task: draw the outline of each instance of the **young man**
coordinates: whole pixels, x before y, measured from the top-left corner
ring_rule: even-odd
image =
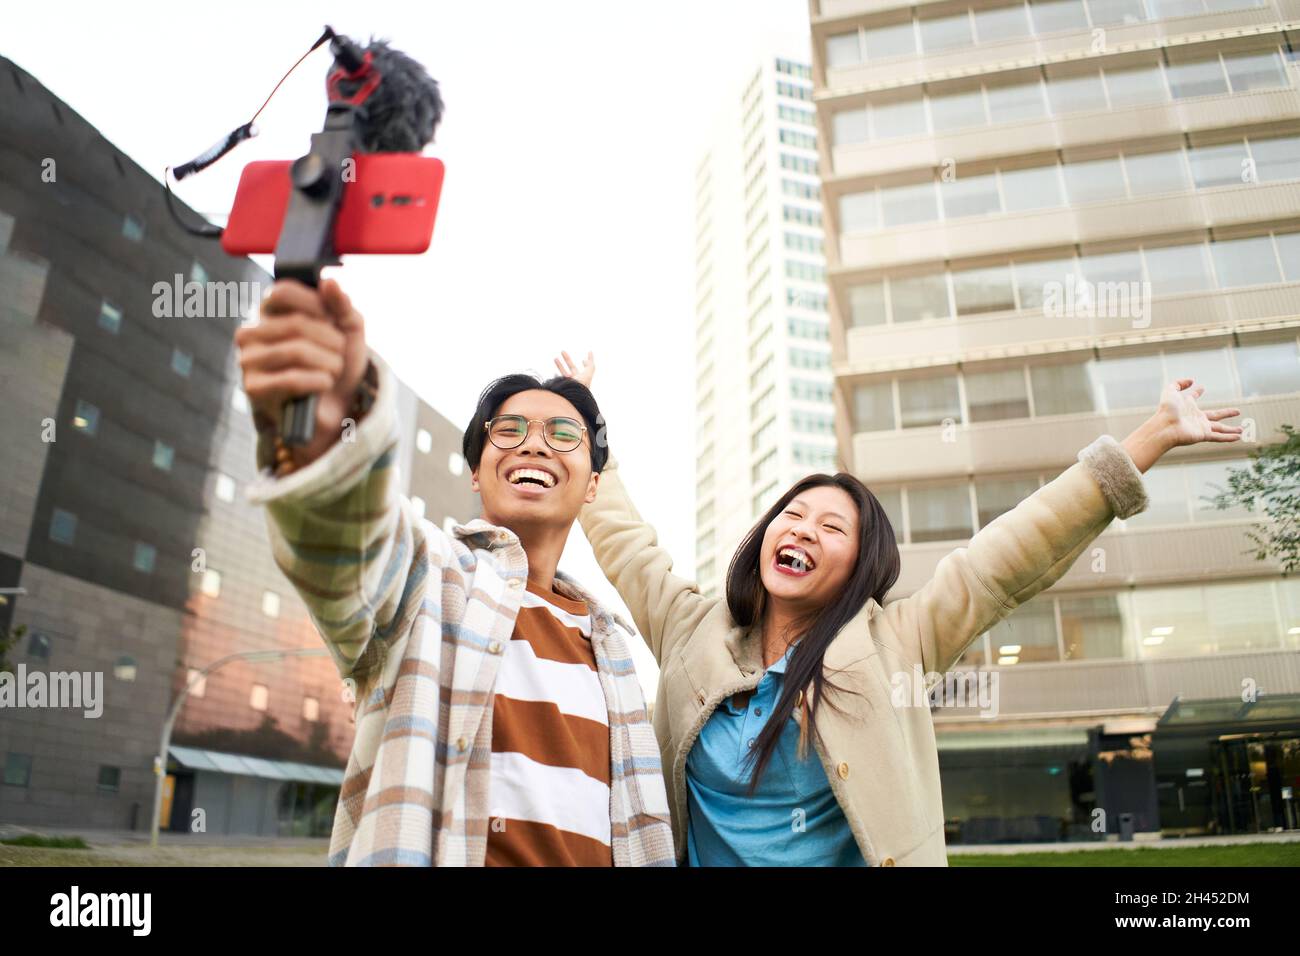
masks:
[[[335,865],[673,865],[673,846],[659,752],[618,619],[556,568],[567,536],[584,503],[592,501],[607,454],[591,391],[573,380],[507,376],[485,388],[462,444],[484,515],[447,533],[418,517],[398,490],[395,460],[398,435],[391,372],[365,345],[362,318],[332,279],[318,291],[292,281],[277,282],[261,307],[261,323],[237,331],[241,367],[258,429],[259,477],[247,497],[266,506],[274,558],[306,604],[344,679],[355,690],[356,733],[336,814],[328,862]],[[286,398],[317,393],[316,437],[308,447],[288,450],[275,441],[275,423]]]

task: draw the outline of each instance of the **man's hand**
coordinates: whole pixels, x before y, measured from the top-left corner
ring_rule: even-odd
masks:
[[[316,290],[294,280],[278,280],[261,304],[258,324],[239,328],[235,335],[246,392],[254,410],[279,423],[285,401],[312,393],[318,394],[314,438],[308,446],[291,449],[293,463],[299,468],[319,458],[341,438],[343,420],[352,405],[354,392],[365,373],[368,361],[364,335],[364,320],[335,280],[327,279]]]
[[[557,368],[562,376],[573,378],[590,389],[595,371],[594,355],[590,350],[586,359],[581,367],[577,367],[567,351],[561,351],[563,363],[559,357],[554,360]]]

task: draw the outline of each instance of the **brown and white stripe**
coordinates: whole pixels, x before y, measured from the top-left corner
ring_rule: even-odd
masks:
[[[585,603],[543,590],[529,581],[495,684],[492,711],[492,759],[489,789],[490,813],[486,865],[612,866],[610,811],[610,756],[609,719],[590,638],[590,620]]]

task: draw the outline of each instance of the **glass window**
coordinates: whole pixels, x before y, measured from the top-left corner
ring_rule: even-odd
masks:
[[[973,10],[978,42],[982,43],[1032,35],[1025,5],[1020,2],[1011,5]]]
[[[1196,60],[1171,61],[1166,67],[1169,85],[1174,99],[1220,94],[1228,92],[1227,81],[1219,57],[1215,57]]]
[[[1162,363],[1159,355],[1140,355],[1136,356],[1107,359],[1092,364],[1095,388],[1105,402],[1106,409],[1110,411],[1139,408],[1156,409],[1164,384]]]
[[[1047,114],[1040,81],[1035,78],[1024,82],[1007,85],[990,85],[987,89],[989,111],[992,123],[1002,123],[1042,117]]]
[[[8,752],[6,756],[3,781],[6,785],[25,787],[29,785],[31,775],[32,761],[31,755]]]
[[[862,62],[858,30],[852,32],[833,35],[827,38],[826,45],[827,66],[832,69],[856,65]]]
[[[1060,206],[1064,204],[1058,165],[1052,165],[1000,171],[1005,206],[1009,212]]]
[[[1278,632],[1275,608],[1272,599],[1271,581],[1245,583],[1219,584],[1206,588],[1209,632],[1213,641],[1213,653],[1275,649],[1278,645]]]
[[[967,402],[971,422],[994,421],[1029,417],[1028,395],[1022,367],[981,373],[966,373],[965,378]]]
[[[961,270],[952,272],[956,309],[958,315],[1010,310],[1015,309],[1015,304],[1010,266],[997,266],[986,268]]]
[[[51,643],[47,635],[34,631],[29,634],[27,651],[27,655],[35,659],[49,661],[51,653]]]
[[[850,303],[851,325],[857,327],[885,324],[886,312],[884,298],[884,285],[882,280],[850,287],[848,291]]]
[[[1296,342],[1292,341],[1242,346],[1233,351],[1243,399],[1300,392],[1300,356]]]
[[[228,502],[233,502],[235,498],[235,493],[236,487],[234,479],[229,475],[222,473],[218,473],[216,478],[215,487],[215,494],[221,500]]]
[[[1213,287],[1213,282],[1207,247],[1204,243],[1189,244],[1143,249],[1147,271],[1154,295],[1164,295],[1205,290]]]
[[[1224,60],[1232,90],[1238,92],[1252,89],[1284,87],[1288,85],[1286,73],[1279,54],[1275,51],[1257,53],[1225,54]]]
[[[1228,185],[1238,185],[1247,181],[1247,156],[1243,140],[1218,145],[1189,147],[1188,153],[1193,179],[1199,189]]]
[[[1165,354],[1166,370],[1165,380],[1192,378],[1200,385],[1205,386],[1205,392],[1200,401],[1207,405],[1232,401],[1238,395],[1232,372],[1228,349],[1220,348],[1185,351],[1170,351]]]
[[[1300,579],[1292,578],[1275,581],[1282,616],[1281,628],[1284,633],[1283,638],[1286,647],[1295,650],[1300,650]]]
[[[883,508],[890,523],[896,542],[902,544],[904,539],[904,530],[903,511],[901,499],[901,490],[897,488],[887,489],[872,488],[871,491]]]
[[[1278,251],[1287,281],[1300,281],[1300,232],[1295,233],[1279,233],[1275,235]]]
[[[1115,109],[1145,104],[1163,102],[1169,99],[1159,63],[1122,69],[1108,69],[1103,72],[1111,107]]]
[[[1189,16],[1203,13],[1205,9],[1203,0],[1148,0],[1154,17],[1160,19],[1168,19]]]
[[[133,565],[136,570],[146,573],[153,573],[156,557],[156,549],[151,545],[138,541],[134,546]]]
[[[102,301],[98,321],[99,326],[115,334],[120,331],[122,316],[122,312],[117,308],[106,301]]]
[[[1035,417],[1095,411],[1096,406],[1087,364],[1082,363],[1042,366],[1030,366],[1031,387],[1033,391]]]
[[[924,102],[919,96],[890,102],[874,103],[871,109],[872,136],[880,139],[925,134],[927,130]]]
[[[171,367],[175,372],[183,377],[189,377],[192,371],[193,364],[193,360],[192,356],[174,347],[171,359]]]
[[[99,419],[99,411],[97,407],[79,398],[76,402],[73,420],[73,427],[87,435],[94,436],[97,432],[97,427]]]
[[[201,581],[201,589],[204,594],[210,597],[217,597],[220,595],[221,583],[221,576],[219,572],[208,567],[203,573]]]
[[[1062,167],[1069,201],[1073,204],[1093,202],[1123,197],[1126,193],[1121,163],[1119,157],[1109,157],[1095,160],[1067,162]]]
[[[1137,250],[1112,253],[1087,255],[1081,258],[1082,271],[1085,279],[1093,283],[1140,283],[1143,279],[1141,257]]]
[[[936,377],[905,379],[899,381],[901,427],[924,427],[943,424],[946,418],[956,423],[962,422],[957,379],[953,374]]]
[[[984,125],[988,122],[982,88],[968,91],[929,96],[929,103],[931,118],[936,132],[941,132]]]
[[[1115,595],[1061,597],[1058,602],[1065,655],[1066,660],[1120,658],[1124,657],[1124,621]]]
[[[951,181],[940,182],[939,189],[943,205],[944,217],[948,219],[997,213],[1002,211],[996,174],[989,173],[972,176],[959,176]]]
[[[114,667],[114,675],[116,679],[124,681],[132,681],[136,680],[138,669],[137,661],[129,655],[122,655],[116,661]]]
[[[949,303],[946,277],[942,272],[890,279],[890,294],[892,317],[895,323],[950,317],[951,313]]]
[[[1049,75],[1047,83],[1047,93],[1053,114],[1059,115],[1079,111],[1105,109],[1107,105],[1105,88],[1099,70],[1094,72],[1058,75]]]
[[[881,216],[884,227],[896,226],[922,222],[934,221],[939,218],[935,184],[932,180],[912,185],[882,188],[880,192]]]
[[[1142,0],[1087,0],[1093,26],[1141,23],[1148,18]]]
[[[893,430],[896,426],[895,421],[891,381],[885,381],[854,386],[854,427],[856,432],[865,432]]]
[[[1030,0],[1030,11],[1035,33],[1042,34],[1060,31],[1088,29],[1089,25],[1082,0]]]
[[[1137,196],[1184,191],[1192,188],[1186,160],[1181,149],[1176,150],[1138,154],[1125,154],[1123,159],[1131,195]]]
[[[1129,527],[1149,527],[1176,524],[1185,524],[1189,519],[1189,508],[1185,469],[1182,465],[1166,464],[1150,468],[1143,476],[1143,482],[1149,496],[1149,504],[1146,509],[1124,520]]]
[[[964,482],[927,486],[913,486],[908,488],[908,511],[910,522],[911,542],[964,540],[970,538],[973,533],[968,485]]]
[[[846,233],[874,230],[880,227],[879,195],[873,190],[867,192],[848,194],[840,197],[839,203],[840,211],[841,230]]]
[[[985,527],[1002,514],[1011,510],[1037,490],[1039,486],[1036,476],[1019,478],[988,480],[977,480],[976,485],[977,511],[979,527]]]
[[[1300,179],[1300,136],[1265,139],[1250,138],[1249,148],[1256,165],[1257,177],[1259,181],[1270,181],[1290,179]]]
[[[263,614],[268,617],[275,618],[279,616],[281,605],[280,596],[275,592],[268,590],[264,590],[261,605]]]
[[[268,707],[269,693],[267,686],[259,684],[254,684],[251,689],[250,698],[250,707],[259,711],[266,711]]]
[[[1247,238],[1210,243],[1210,250],[1214,263],[1219,286],[1225,288],[1277,282],[1281,279],[1270,236]]]
[[[1013,272],[1020,309],[1025,310],[1042,308],[1049,286],[1055,288],[1059,297],[1072,277],[1080,274],[1078,262],[1072,258],[1059,259],[1019,261],[1013,262]]]
[[[77,521],[76,515],[63,509],[55,508],[52,513],[49,535],[52,540],[62,544],[69,545],[74,543]]]
[[[1244,505],[1236,504],[1224,509],[1217,509],[1213,503],[1215,496],[1229,489],[1229,473],[1233,470],[1248,470],[1249,463],[1242,459],[1233,459],[1225,461],[1195,462],[1184,465],[1186,476],[1193,521],[1239,520],[1253,517]]]
[[[1055,661],[1060,659],[1053,600],[1045,596],[1036,600],[1031,600],[1017,609],[1013,614],[994,625],[988,632],[995,663],[1002,666],[1012,666],[1024,663]]]
[[[170,446],[160,441],[156,440],[153,452],[152,461],[153,465],[158,468],[165,471],[170,471],[172,467],[174,459],[174,449]]]
[[[908,55],[916,53],[916,40],[911,18],[901,23],[865,29],[864,36],[867,59],[872,60],[889,57]]]
[[[864,108],[859,109],[844,109],[834,112],[832,120],[833,141],[835,145],[848,145],[864,142],[869,139],[868,122],[868,111]]]
[[[957,14],[947,16],[923,18],[919,20],[923,51],[931,52],[971,45],[974,41],[969,13],[965,10]]]

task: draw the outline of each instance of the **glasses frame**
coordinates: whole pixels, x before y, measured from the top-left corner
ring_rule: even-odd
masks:
[[[526,419],[521,415],[501,415],[490,419],[483,424],[490,443],[501,450],[512,450],[521,446],[526,442],[531,431],[531,425],[535,423],[540,425],[543,439],[547,446],[558,453],[567,453],[575,451],[583,445],[583,440],[588,430],[581,422],[568,416],[553,416],[547,420]],[[550,423],[559,421],[572,422],[579,427],[579,440],[572,448],[558,448],[552,442],[547,432],[547,427]],[[492,434],[492,426],[497,421],[506,419],[524,422],[524,434],[516,444],[507,446],[497,442]]]

